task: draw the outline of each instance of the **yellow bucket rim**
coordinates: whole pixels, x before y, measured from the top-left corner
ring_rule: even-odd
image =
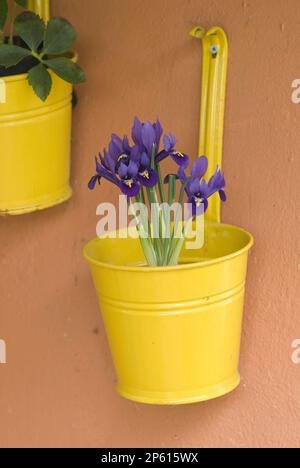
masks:
[[[254,239],[251,233],[239,227],[233,225],[221,223],[219,226],[237,230],[246,235],[249,239],[247,244],[242,248],[230,254],[223,256],[203,261],[173,266],[168,266],[144,267],[115,265],[97,260],[88,254],[89,247],[95,243],[106,239],[104,238],[95,238],[86,244],[83,250],[83,257],[91,264],[100,267],[112,270],[131,272],[148,273],[157,273],[157,271],[181,271],[200,268],[203,268],[225,262],[235,258],[249,251],[254,246]]]
[[[24,74],[19,74],[15,75],[7,76],[0,77],[0,80],[4,81],[5,83],[9,83],[27,80],[28,76],[28,73],[22,73]],[[74,51],[73,50],[71,60],[76,63],[78,60],[78,53]]]

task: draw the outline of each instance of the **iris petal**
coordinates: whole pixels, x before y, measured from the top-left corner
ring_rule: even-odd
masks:
[[[122,193],[129,197],[134,197],[138,194],[140,190],[140,186],[137,181],[133,180],[129,181],[122,181],[120,182],[120,186]]]
[[[118,172],[118,174],[121,179],[125,179],[127,177],[128,171],[128,167],[122,162],[119,167]]]
[[[208,167],[208,159],[204,156],[202,156],[196,160],[191,169],[191,175],[192,179],[196,178],[200,179],[204,176],[207,171]]]
[[[127,173],[130,178],[135,178],[135,177],[138,173],[138,166],[134,161],[130,161],[130,162],[127,169]]]
[[[178,152],[173,152],[171,155],[172,159],[180,166],[181,166],[185,168],[188,166],[189,162],[189,158],[186,154]]]
[[[169,153],[174,150],[174,148],[176,144],[176,140],[175,136],[171,133],[169,135],[165,135],[164,138],[164,147],[165,151]]]
[[[130,154],[131,150],[131,149],[128,138],[129,137],[125,136],[122,143],[122,147],[124,152]]]
[[[201,182],[197,179],[193,179],[195,180],[191,180],[189,184],[189,191],[192,196],[194,196],[199,193],[201,188],[200,183]]]
[[[200,199],[194,196],[190,196],[188,200],[189,206],[193,216],[202,216],[206,211],[208,207],[208,200],[205,198]]]
[[[169,152],[168,152],[164,150],[160,152],[156,157],[156,162],[157,164],[161,162],[166,159],[169,155]]]
[[[106,149],[104,149],[104,152],[105,166],[110,172],[115,173],[116,168],[116,164],[117,160],[116,160],[111,156],[109,152],[106,151]]]
[[[101,179],[99,175],[94,175],[96,176],[93,176],[90,180],[88,184],[88,188],[91,190],[93,190],[94,189],[97,182],[101,183],[100,182],[100,178]]]
[[[109,154],[112,159],[116,162],[117,162],[118,158],[121,153],[119,148],[115,144],[111,139],[111,141],[109,145]]]
[[[139,164],[141,159],[141,155],[139,147],[136,145],[131,149],[130,156],[130,160],[134,161],[137,164]]]
[[[139,145],[141,147],[143,146],[142,135],[142,124],[138,118],[136,117],[135,117],[133,126],[132,131],[132,138],[135,144]]]
[[[210,195],[210,190],[206,181],[207,180],[202,180],[200,184],[200,190],[201,196],[208,198]]]
[[[145,168],[146,168],[150,167],[151,161],[150,157],[146,154],[148,153],[143,152],[141,158],[141,165]]]
[[[150,122],[146,122],[143,126],[142,131],[142,140],[144,145],[147,150],[148,154],[151,155],[152,151],[153,145],[156,145],[156,136],[155,131],[152,124]]]
[[[226,202],[227,198],[226,194],[224,190],[220,190],[219,193],[220,198],[222,202]]]
[[[102,169],[101,163],[101,159],[100,158],[100,163],[97,158],[95,158],[96,166],[96,171],[99,175]],[[100,157],[102,158],[101,154]]]
[[[115,134],[112,134],[112,135],[111,139],[116,148],[117,148],[119,152],[122,152],[123,150],[123,142],[121,138]]]
[[[161,138],[163,133],[163,129],[159,120],[157,118],[157,120],[154,125],[154,128],[156,136],[156,147],[157,151],[159,150]]]
[[[148,171],[147,169],[140,173],[139,172],[138,179],[139,181],[143,186],[152,188],[153,187],[158,183],[158,175],[156,171],[149,169]]]
[[[210,179],[208,185],[210,190],[212,194],[218,191],[223,189],[225,186],[226,185],[224,175],[218,167],[215,173]]]
[[[185,168],[181,166],[180,166],[178,170],[178,174],[177,172],[178,178],[179,178],[181,182],[185,182],[186,178],[187,178],[185,172]]]

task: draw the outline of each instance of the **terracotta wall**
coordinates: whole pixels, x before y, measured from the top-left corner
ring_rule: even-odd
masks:
[[[72,183],[75,194],[69,203],[47,211],[22,217],[0,219],[0,263],[1,267],[0,300],[0,337],[7,342],[7,365],[0,365],[0,447],[79,447],[275,447],[299,446],[300,414],[300,367],[291,362],[291,342],[300,337],[300,257],[299,212],[300,136],[299,129],[300,107],[291,102],[291,82],[300,77],[300,6],[298,0],[92,0],[84,3],[78,0],[53,0],[53,14],[67,16],[78,29],[80,62],[87,71],[88,83],[78,89],[79,104],[74,113]],[[198,24],[207,27],[218,24],[224,27],[229,36],[230,56],[224,156],[229,198],[223,212],[224,221],[247,227],[256,237],[256,245],[251,254],[241,361],[242,384],[235,393],[213,402],[185,407],[149,407],[124,401],[114,392],[115,376],[88,268],[80,254],[85,241],[94,236],[96,223],[95,208],[100,201],[117,199],[109,186],[93,193],[87,192],[86,183],[94,169],[93,156],[107,141],[112,130],[123,133],[129,130],[132,117],[136,114],[143,118],[160,117],[165,127],[177,135],[183,148],[196,158],[199,97],[200,93],[200,45],[188,36],[189,29]]]

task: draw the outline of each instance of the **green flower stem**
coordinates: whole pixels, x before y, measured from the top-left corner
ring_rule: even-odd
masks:
[[[145,195],[143,186],[141,185],[140,195],[141,199],[141,202],[145,204]]]
[[[148,235],[148,238],[143,237],[146,233],[142,224],[140,223],[135,211],[131,200],[129,201],[130,211],[132,215],[133,215],[137,230],[139,234],[139,238],[141,245],[143,251],[149,266],[158,266],[156,254],[153,247],[152,243]]]
[[[193,221],[193,217],[192,217],[184,224],[181,236],[177,242],[168,263],[170,266],[174,266],[178,265],[179,259],[180,254],[184,245],[185,239]]]
[[[185,192],[185,190],[187,182],[185,182],[182,186],[180,191],[177,208],[175,212],[174,219],[173,229],[171,239],[171,244],[169,249],[168,258],[169,261],[172,257],[176,248],[177,248],[178,243],[181,239],[177,237],[180,220],[181,211],[180,208],[182,205]]]
[[[164,264],[167,265],[169,260],[171,245],[172,247],[171,226],[172,222],[171,217],[171,208],[174,202],[175,197],[176,183],[176,176],[174,175],[170,175],[169,179],[168,190],[168,204],[170,209],[168,213],[169,214],[165,214],[166,222],[166,226],[168,234],[166,241],[165,249]]]
[[[160,197],[162,204],[163,219],[164,225],[164,232],[169,233],[170,233],[171,222],[169,214],[170,211],[166,212],[166,207],[168,202],[169,206],[169,207],[173,204],[166,200],[161,172],[159,163],[156,165],[156,169],[158,176],[158,185],[159,189]],[[170,234],[169,237],[165,237],[164,240],[164,265],[165,265],[167,261],[168,253],[170,246]]]
[[[159,266],[162,264],[162,260],[163,254],[161,244],[161,240],[156,237],[157,232],[159,236],[159,206],[155,187],[151,188],[147,188],[147,193],[150,209],[152,214],[152,209],[154,209],[155,219],[152,223],[154,229],[153,244],[157,256]],[[152,147],[151,160],[151,168],[153,171],[156,167],[156,160],[155,162],[156,154],[156,146],[154,143]]]
[[[155,214],[155,221],[154,225],[155,233],[158,233],[159,238],[154,240],[159,258],[160,265],[164,265],[164,261],[166,249],[166,244],[164,236],[165,222],[165,214],[164,209],[165,196],[163,188],[163,184],[159,165],[156,162],[156,145],[154,144],[152,148],[151,163],[151,169],[156,170],[158,175],[158,184],[161,202],[163,203],[163,216],[162,218],[161,210],[158,199],[155,187],[147,189],[147,193],[149,198],[150,206],[154,204]]]
[[[144,231],[146,232],[149,239],[151,238],[151,229],[148,217],[147,215],[145,218],[145,214],[143,210],[142,210],[140,214],[143,227]],[[136,198],[136,202],[146,207],[145,203],[143,200],[143,195],[137,195]]]
[[[176,177],[174,175],[170,175],[169,181],[168,196],[168,203],[171,207],[173,203],[175,198],[175,197]]]
[[[154,144],[152,145],[151,160],[151,169],[154,170],[156,166],[156,145]]]
[[[159,189],[160,197],[162,203],[166,203],[166,199],[164,190],[163,186],[163,182],[162,179],[160,165],[158,164],[156,164],[156,169],[158,176],[158,185]]]
[[[163,251],[162,239],[160,237],[160,209],[155,188],[147,188],[147,192],[149,203],[151,210],[154,210],[154,219],[152,220],[153,230],[153,242],[158,259],[159,265],[162,265],[164,252]]]

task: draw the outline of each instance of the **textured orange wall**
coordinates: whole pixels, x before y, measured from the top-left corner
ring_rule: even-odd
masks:
[[[72,182],[75,196],[68,204],[43,212],[18,218],[0,219],[0,263],[1,267],[0,300],[0,339],[6,339],[8,364],[0,366],[0,446],[101,447],[280,447],[299,446],[300,416],[300,367],[291,363],[291,342],[300,336],[300,238],[299,234],[300,106],[291,103],[291,82],[300,76],[300,6],[298,0],[92,0],[84,3],[78,0],[54,0],[53,13],[68,17],[77,28],[79,37],[77,49],[88,76],[88,84],[79,89],[79,105],[74,114]],[[86,240],[94,236],[96,222],[95,207],[102,200],[116,200],[117,194],[107,186],[94,193],[87,192],[86,181],[94,169],[93,156],[107,141],[111,130],[122,133],[129,130],[132,117],[137,114],[142,118],[160,117],[165,126],[177,135],[183,148],[196,158],[200,77],[200,45],[188,36],[189,29],[198,24],[207,27],[218,24],[224,27],[229,36],[230,56],[224,156],[229,198],[223,213],[224,221],[247,227],[256,237],[256,246],[251,254],[241,364],[242,384],[235,393],[213,402],[185,407],[149,407],[124,401],[114,392],[115,376],[88,268],[81,256],[81,250]]]

